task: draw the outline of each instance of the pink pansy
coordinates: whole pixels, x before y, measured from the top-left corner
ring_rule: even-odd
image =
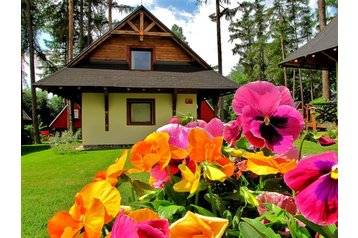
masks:
[[[170,177],[168,173],[168,170],[166,169],[161,170],[159,164],[157,164],[152,168],[150,172],[151,176],[155,181],[154,183],[153,181],[153,187],[158,188],[163,188],[163,183],[168,182],[170,181]],[[172,175],[174,175],[178,173],[179,172],[178,165],[178,164],[182,162],[181,160],[171,160],[169,164],[169,167]]]
[[[121,212],[117,217],[113,225],[111,233],[111,238],[169,238],[169,224],[168,220],[163,219],[155,220],[150,220],[138,222],[130,217]]]
[[[251,144],[258,148],[266,147],[277,153],[285,153],[293,146],[293,142],[298,138],[300,133],[304,126],[304,121],[302,115],[294,108],[294,104],[288,89],[282,86],[276,86],[271,83],[264,81],[258,81],[256,82],[249,83],[241,87],[236,91],[232,105],[234,110],[237,115],[242,116],[242,121],[243,133]]]
[[[223,133],[224,139],[227,143],[233,147],[235,146],[236,142],[241,136],[241,129],[242,131],[241,124],[241,118],[240,116],[235,120],[233,120],[224,125]]]
[[[175,117],[174,117],[170,119],[168,123],[173,124],[179,124],[180,123],[180,119]]]
[[[264,192],[259,195],[256,198],[259,203],[259,205],[257,208],[258,211],[260,216],[266,212],[267,212],[267,208],[263,204],[267,203],[273,204],[287,211],[293,215],[296,215],[297,211],[297,210],[294,199],[290,196],[287,196],[280,193],[272,192]]]
[[[203,120],[199,119],[198,120],[187,123],[185,126],[189,128],[193,128],[197,127],[204,128],[207,124],[207,122]]]
[[[209,132],[210,135],[214,137],[221,136],[223,135],[224,124],[223,123],[220,119],[216,118],[212,118],[208,123],[200,119],[196,121],[188,123],[186,126],[186,127],[191,128],[195,128],[197,127],[202,128],[208,132]]]
[[[321,146],[329,146],[337,143],[336,142],[336,141],[330,138],[331,137],[322,136],[316,140],[320,143]]]
[[[208,132],[214,137],[223,136],[224,125],[222,121],[221,120],[217,118],[214,118],[210,120],[204,128],[207,132]]]
[[[284,180],[289,187],[293,190],[298,191],[298,193],[295,198],[296,204],[299,211],[309,220],[320,225],[335,224],[338,220],[338,157],[334,151],[331,151],[309,157],[300,161],[296,168],[284,175]]]
[[[170,137],[169,140],[169,144],[183,149],[187,149],[188,143],[188,135],[191,128],[188,128],[179,124],[175,124],[171,123],[173,124],[168,124],[163,126],[158,129],[157,128],[157,132],[166,132],[168,133]]]

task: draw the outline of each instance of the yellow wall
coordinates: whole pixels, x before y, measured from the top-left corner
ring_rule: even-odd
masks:
[[[83,145],[123,144],[133,144],[144,138],[158,128],[168,123],[168,121],[172,116],[172,94],[136,94],[124,93],[126,94],[112,93],[109,94],[109,131],[105,131],[104,98],[104,93],[82,93],[82,139]],[[155,98],[156,125],[150,126],[127,125],[127,115],[126,102],[127,98]],[[177,113],[187,113],[189,112],[196,116],[196,94],[179,94],[177,98]],[[185,104],[185,99],[190,97],[194,102],[191,104]]]

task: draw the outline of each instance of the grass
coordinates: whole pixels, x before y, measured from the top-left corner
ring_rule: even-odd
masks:
[[[26,238],[39,238],[48,237],[47,232],[47,222],[56,212],[63,211],[68,211],[74,202],[74,195],[78,192],[88,183],[92,181],[97,172],[108,168],[120,154],[121,150],[115,149],[83,151],[61,155],[53,152],[48,145],[43,144],[39,145],[22,146],[21,157],[21,220],[22,226],[21,237]],[[128,188],[123,186],[122,199],[124,204],[127,200]]]
[[[95,174],[99,171],[107,169],[122,152],[118,149],[113,149],[86,151],[82,151],[62,155],[54,153],[48,144],[42,144],[40,145],[34,145],[22,146],[21,155],[21,222],[22,224],[21,237],[26,238],[39,238],[48,237],[47,232],[47,222],[54,214],[60,211],[68,211],[74,202],[74,196],[78,192],[88,183],[92,181]],[[303,154],[305,155],[321,153],[325,151],[335,150],[338,154],[338,144],[325,147],[319,145],[311,142],[305,141],[303,147]],[[125,184],[120,188],[122,199],[122,204],[126,204],[130,193],[129,187]],[[147,181],[149,175],[145,174],[133,175],[133,179],[138,179]],[[298,149],[302,140],[298,139],[295,143]]]

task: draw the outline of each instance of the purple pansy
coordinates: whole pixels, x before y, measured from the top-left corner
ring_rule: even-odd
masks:
[[[300,161],[295,169],[285,174],[284,179],[285,183],[292,189],[298,192],[295,199],[298,210],[309,220],[320,225],[335,224],[338,220],[338,157],[334,151],[331,151],[309,157]]]
[[[227,143],[233,147],[235,147],[236,142],[241,136],[242,129],[241,124],[241,118],[240,116],[235,120],[233,120],[224,125],[223,133],[224,139]]]
[[[258,81],[256,82],[249,83],[241,87],[236,91],[232,105],[235,112],[238,116],[242,116],[242,121],[243,133],[251,144],[258,148],[266,147],[277,153],[285,153],[293,146],[293,142],[298,138],[300,133],[304,126],[304,121],[302,115],[294,107],[293,100],[288,89],[282,86],[276,86],[271,83],[264,81]]]

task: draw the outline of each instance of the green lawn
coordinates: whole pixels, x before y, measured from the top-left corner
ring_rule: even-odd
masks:
[[[74,202],[74,195],[81,190],[83,186],[92,181],[97,172],[108,168],[120,154],[122,150],[116,149],[85,151],[63,155],[55,154],[46,143],[45,145],[22,146],[21,167],[21,208],[22,238],[39,238],[48,237],[47,232],[47,221],[57,212],[63,210],[68,211]],[[125,191],[122,194],[124,204],[128,199]]]
[[[39,238],[48,237],[47,232],[47,221],[57,212],[62,211],[68,211],[74,202],[74,196],[78,192],[88,183],[92,181],[97,172],[108,168],[120,154],[122,150],[116,149],[81,151],[76,153],[61,155],[54,153],[47,144],[38,145],[22,146],[21,157],[21,224],[22,226],[21,237],[26,238]],[[304,143],[303,154],[314,154],[332,150],[338,151],[338,144],[326,147],[322,147],[314,143],[305,141]],[[122,198],[122,205],[128,201],[129,187],[124,185],[120,187]],[[147,181],[148,175],[132,175],[137,179],[141,179]],[[295,144],[298,148],[301,140],[297,140]]]

